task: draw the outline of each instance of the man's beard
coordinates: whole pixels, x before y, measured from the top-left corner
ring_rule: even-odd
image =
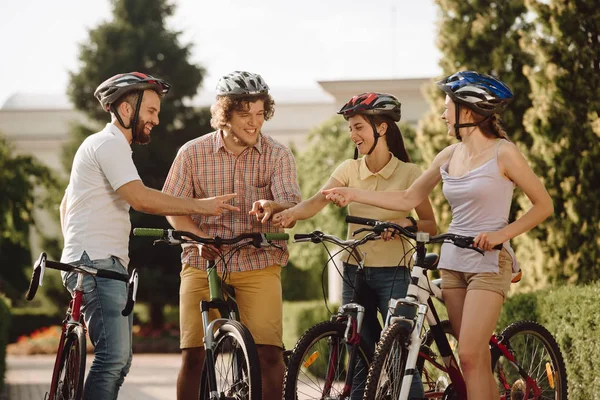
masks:
[[[144,121],[140,119],[135,127],[134,143],[144,145],[150,143],[151,139],[151,138],[150,134],[146,134],[144,131],[145,129],[146,121]]]

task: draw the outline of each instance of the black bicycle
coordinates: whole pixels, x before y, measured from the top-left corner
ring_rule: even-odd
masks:
[[[295,242],[309,242],[320,244],[330,243],[341,247],[340,252],[347,251],[357,265],[354,281],[349,283],[353,289],[353,294],[350,302],[339,307],[337,313],[333,314],[330,320],[319,323],[308,329],[297,342],[289,358],[284,381],[283,398],[287,400],[305,399],[336,399],[361,398],[366,382],[367,374],[373,351],[361,338],[360,333],[365,313],[366,302],[375,302],[374,295],[367,286],[364,269],[364,255],[358,250],[359,246],[371,240],[377,240],[381,238],[379,233],[372,232],[359,239],[344,240],[332,235],[317,231],[307,234],[298,234],[294,236]],[[355,234],[365,230],[360,228]]]

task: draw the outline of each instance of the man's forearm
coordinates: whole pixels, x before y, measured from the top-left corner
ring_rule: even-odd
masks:
[[[61,231],[64,237],[65,229],[64,231],[65,226],[64,222],[66,211],[67,199],[67,195],[65,191],[65,195],[64,195],[60,205],[59,208]]]
[[[167,220],[172,227],[177,230],[186,231],[197,235],[203,237],[208,237],[208,235],[201,229],[197,225],[190,216],[166,216]]]

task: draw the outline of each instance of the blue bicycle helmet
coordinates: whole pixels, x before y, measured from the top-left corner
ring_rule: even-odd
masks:
[[[437,82],[438,87],[450,96],[454,102],[462,104],[476,112],[486,116],[495,113],[501,113],[506,107],[513,97],[513,93],[503,82],[492,76],[471,71],[461,71],[447,77]]]
[[[489,118],[493,114],[503,112],[506,107],[513,97],[512,91],[500,80],[490,75],[482,74],[472,71],[461,71],[447,77],[437,82],[437,86],[449,96],[456,103],[456,119],[454,127],[456,132],[457,137],[460,141],[460,136],[458,130],[462,127],[470,127],[479,125]],[[460,105],[464,105],[476,113],[487,117],[476,123],[459,124],[459,111]]]

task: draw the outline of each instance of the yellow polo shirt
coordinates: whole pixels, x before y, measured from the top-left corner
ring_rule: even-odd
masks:
[[[407,189],[421,174],[421,169],[415,164],[403,162],[393,156],[386,166],[376,173],[371,172],[368,168],[364,157],[358,160],[347,160],[340,164],[331,176],[347,187],[355,188],[373,191],[395,191]],[[359,248],[361,252],[366,253],[365,266],[372,267],[390,267],[400,265],[410,265],[410,260],[401,260],[403,256],[413,246],[406,240],[402,238],[385,242],[383,240],[369,241]],[[404,212],[387,210],[374,206],[357,203],[349,203],[348,208],[349,215],[387,221],[405,218],[410,213]],[[348,224],[348,238],[352,238],[352,232],[365,226],[353,224]],[[343,259],[351,264],[358,264],[353,258],[349,259],[346,255]],[[354,236],[354,238],[364,237],[365,233]]]

